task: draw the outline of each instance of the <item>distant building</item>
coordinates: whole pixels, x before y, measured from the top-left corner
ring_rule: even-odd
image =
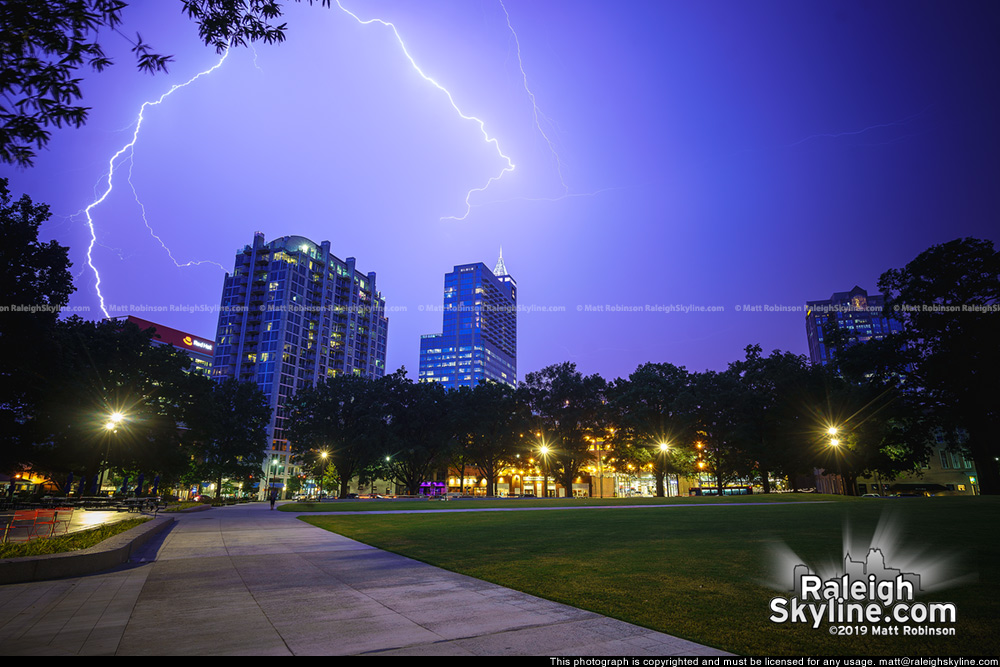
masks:
[[[851,291],[834,293],[829,300],[807,302],[806,326],[811,360],[813,364],[827,364],[836,356],[836,350],[827,344],[827,333],[834,331],[847,332],[845,342],[850,345],[884,338],[902,331],[902,324],[898,319],[883,316],[884,299],[883,295],[871,295],[856,285]],[[921,495],[973,495],[979,493],[974,464],[962,455],[948,450],[939,435],[938,442],[926,464],[912,474],[903,473],[889,480],[871,476],[856,479],[858,494],[872,493],[880,495],[912,494]],[[843,493],[843,482],[839,475],[818,469],[814,471],[817,491],[824,493]]]
[[[880,295],[869,295],[865,289],[855,286],[851,291],[834,293],[829,300],[807,302],[806,327],[811,363],[827,365],[837,352],[828,345],[827,334],[835,329],[847,333],[847,344],[863,343],[872,340],[880,340],[890,334],[902,332],[902,324],[894,318],[883,317],[884,296]]]
[[[979,488],[976,469],[973,462],[961,453],[948,448],[943,438],[939,435],[928,460],[919,470],[909,474],[903,473],[891,479],[870,475],[857,478],[858,494],[895,495],[899,494],[924,496],[949,495],[979,495]]]
[[[491,380],[515,387],[517,382],[516,357],[517,282],[506,272],[502,252],[493,271],[481,263],[458,265],[445,276],[442,333],[421,336],[420,345],[419,382],[439,382],[449,389],[461,386],[475,386],[482,380]]]
[[[192,360],[191,371],[207,376],[211,376],[215,344],[211,339],[207,339],[133,316],[127,316],[126,321],[134,323],[142,330],[154,329],[152,342],[156,345],[169,345],[186,353]]]
[[[347,372],[376,379],[385,375],[387,327],[384,299],[376,287],[376,274],[357,271],[355,258],[340,259],[331,254],[329,240],[319,244],[300,236],[284,236],[266,244],[263,234],[256,233],[252,242],[237,253],[233,272],[225,277],[216,341],[213,372],[214,379],[232,378],[256,383],[267,397],[273,414],[268,429],[270,448],[266,453],[265,472],[269,485],[284,488],[289,477],[298,473],[291,462],[287,434],[287,401],[301,388],[315,384],[318,380]]]

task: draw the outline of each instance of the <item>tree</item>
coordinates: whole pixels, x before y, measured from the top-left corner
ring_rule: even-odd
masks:
[[[134,323],[109,320],[90,322],[74,317],[57,323],[53,352],[56,361],[46,381],[44,395],[35,416],[35,439],[29,454],[32,468],[57,480],[69,471],[95,474],[101,470],[136,471],[172,476],[178,475],[187,463],[181,445],[181,426],[190,413],[193,398],[192,383],[196,381],[187,371],[191,362],[186,354],[169,346],[152,344],[152,331],[142,331]]]
[[[332,464],[327,464],[325,468],[321,471],[320,481],[320,493],[321,497],[327,495],[326,490],[335,487],[340,488],[340,478],[335,466]]]
[[[830,367],[819,367],[814,371],[822,380],[823,394],[832,415],[826,420],[838,428],[839,450],[850,488],[856,478],[869,473],[890,480],[903,472],[919,472],[930,454],[934,421],[931,415],[921,407],[917,392],[911,391],[896,367],[909,353],[898,335],[849,345],[842,342],[845,337],[838,330],[827,337],[838,346]]]
[[[447,400],[449,404],[448,412],[452,421],[452,440],[446,454],[448,465],[458,473],[460,492],[464,493],[467,466],[473,465],[470,450],[477,436],[477,399],[480,395],[474,394],[474,387],[462,385],[450,390],[447,394]]]
[[[139,70],[151,73],[166,70],[173,57],[155,53],[137,32],[133,40],[121,31],[128,3],[122,0],[18,0],[0,3],[0,161],[26,167],[32,164],[36,149],[44,148],[50,137],[47,127],[80,126],[86,123],[88,108],[77,104],[83,97],[77,71],[85,67],[99,73],[113,64],[102,46],[101,39],[113,33],[129,42]],[[197,23],[201,39],[220,53],[228,48],[258,41],[273,43],[285,40],[285,24],[274,25],[283,13],[278,0],[181,0],[182,10]],[[322,0],[323,6],[330,6],[330,0]]]
[[[1000,410],[996,398],[1000,393],[1000,323],[1000,254],[989,240],[965,238],[934,246],[923,252],[903,268],[889,270],[881,275],[878,284],[885,297],[885,315],[899,318],[903,323],[902,345],[896,346],[895,361],[896,371],[905,378],[908,389],[924,411],[935,418],[944,434],[967,433],[966,442],[952,445],[966,448],[976,466],[981,492],[985,494],[1000,494]]]
[[[496,483],[500,473],[505,466],[514,464],[522,447],[523,435],[530,427],[528,411],[522,395],[508,385],[495,382],[485,381],[479,383],[472,391],[472,409],[469,415],[474,422],[467,448],[469,458],[484,476],[487,481],[486,495],[491,497],[496,494]]]
[[[522,385],[535,425],[531,430],[539,434],[539,446],[545,446],[548,450],[541,461],[546,470],[552,470],[569,495],[573,481],[583,466],[589,463],[592,458],[590,450],[592,438],[599,433],[603,434],[602,421],[604,414],[603,407],[607,385],[606,381],[598,375],[583,376],[572,362],[563,362],[527,375]]]
[[[449,444],[453,441],[451,424],[445,390],[440,383],[414,383],[405,376],[404,369],[378,380],[379,388],[383,393],[386,410],[386,427],[382,453],[386,459],[386,467],[393,480],[405,488],[407,494],[417,495],[423,482],[429,479],[432,472],[446,457]]]
[[[747,345],[745,359],[729,365],[729,372],[737,379],[731,407],[734,423],[733,437],[742,455],[746,457],[746,465],[758,473],[764,493],[771,493],[771,477],[792,476],[801,469],[801,449],[793,433],[801,427],[800,419],[811,407],[802,403],[803,392],[809,380],[810,370],[805,357],[775,350],[767,357],[762,357],[760,345]]]
[[[376,381],[352,374],[340,374],[299,390],[289,402],[289,439],[300,453],[311,450],[328,452],[328,463],[335,468],[340,481],[339,498],[345,498],[348,492],[348,482],[377,456],[385,425],[381,398],[375,386]]]
[[[220,494],[223,487],[223,478],[244,481],[249,489],[249,478],[260,474],[267,444],[267,427],[272,413],[266,397],[256,384],[230,378],[218,383],[197,375],[194,380],[198,385],[186,424],[189,430],[191,447],[196,458],[195,469],[201,480],[213,480]]]
[[[731,408],[736,402],[740,389],[735,373],[728,370],[724,372],[708,371],[693,374],[687,391],[680,402],[683,411],[691,415],[696,441],[695,445],[700,458],[698,462],[698,471],[714,475],[720,495],[728,482],[736,479],[749,477],[751,472],[745,452],[739,446],[736,430],[736,420]]]
[[[615,458],[626,466],[630,464],[638,468],[651,462],[656,476],[658,498],[665,495],[664,475],[681,472],[675,466],[678,451],[688,446],[694,437],[691,415],[682,410],[681,398],[687,390],[690,377],[685,368],[666,363],[647,363],[640,366],[625,380],[618,379],[609,389],[608,397],[609,418],[614,425],[613,443],[615,447]]]
[[[26,461],[30,443],[36,439],[31,429],[38,424],[36,415],[40,401],[44,398],[46,379],[55,365],[53,354],[53,340],[58,315],[74,290],[67,248],[54,241],[43,243],[38,240],[39,227],[50,218],[48,205],[36,205],[26,194],[13,204],[7,179],[0,178],[0,297],[3,307],[0,311],[0,470],[11,472]]]

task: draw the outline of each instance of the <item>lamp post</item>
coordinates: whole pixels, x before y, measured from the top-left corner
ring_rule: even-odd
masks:
[[[273,488],[274,478],[280,469],[279,462],[277,457],[272,457],[269,464],[267,479],[267,487],[264,496],[264,500],[266,500],[270,497],[271,489]]]
[[[669,496],[669,494],[665,489],[665,478],[666,474],[665,469],[666,459],[666,455],[669,450],[669,445],[665,441],[658,444],[660,465],[657,476],[657,493],[658,497],[662,497]]]
[[[549,451],[548,447],[546,445],[542,444],[539,451],[542,458],[543,480],[543,498],[548,498],[548,468],[547,459]]]
[[[108,420],[104,426],[106,432],[107,438],[106,450],[104,460],[104,468],[100,477],[110,478],[110,447],[112,438],[117,432],[119,427],[125,420],[125,415],[119,411],[114,411],[108,415]],[[100,484],[102,488],[105,482],[101,480]]]
[[[841,453],[839,449],[841,442],[836,436],[839,431],[838,427],[832,426],[827,429],[827,434],[831,437],[830,442],[830,446],[833,447],[833,454],[837,461],[837,469],[841,487],[841,495],[847,495],[846,490],[846,481],[843,474]]]
[[[318,499],[322,501],[323,495],[323,480],[327,466],[326,461],[329,455],[327,451],[323,451],[320,453],[320,457],[322,460],[321,470],[319,476],[319,492]]]

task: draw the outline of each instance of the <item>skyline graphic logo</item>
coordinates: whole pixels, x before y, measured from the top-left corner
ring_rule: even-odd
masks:
[[[958,610],[954,602],[918,601],[918,596],[976,580],[976,575],[961,574],[953,557],[929,556],[923,551],[905,547],[900,541],[898,524],[884,516],[870,543],[852,542],[850,527],[845,525],[843,555],[837,562],[816,568],[811,567],[784,545],[774,548],[772,581],[764,583],[784,594],[770,599],[769,618],[772,623],[806,625],[815,630],[826,624],[830,635],[955,635]]]

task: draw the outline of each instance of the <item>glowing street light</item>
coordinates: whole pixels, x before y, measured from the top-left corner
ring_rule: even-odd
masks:
[[[320,457],[323,461],[320,472],[319,477],[319,485],[318,483],[319,491],[319,499],[321,500],[323,496],[323,478],[324,478],[327,466],[326,461],[329,455],[328,451],[320,451]]]
[[[839,432],[838,426],[830,426],[827,430],[827,434],[832,437],[829,442],[830,446],[834,448],[834,456],[837,461],[837,469],[841,484],[841,495],[847,495],[846,479],[844,477],[842,466],[842,450],[840,450],[841,440],[835,437]]]
[[[116,433],[118,428],[125,420],[125,415],[120,411],[113,411],[108,416],[108,420],[104,426],[108,436],[104,460],[104,467],[103,476],[106,480],[110,478],[110,456],[111,436]]]
[[[658,444],[660,460],[661,462],[660,470],[657,475],[657,494],[661,496],[669,496],[669,490],[664,488],[665,484],[664,479],[666,475],[665,468],[665,457],[670,448],[667,442],[662,442]]]
[[[109,416],[109,421],[105,425],[105,429],[109,431],[115,431],[119,425],[121,425],[125,418],[124,414],[119,411],[114,411]]]
[[[542,458],[543,480],[543,489],[542,498],[548,498],[548,464],[547,462],[549,449],[544,443],[539,447],[539,452]]]

